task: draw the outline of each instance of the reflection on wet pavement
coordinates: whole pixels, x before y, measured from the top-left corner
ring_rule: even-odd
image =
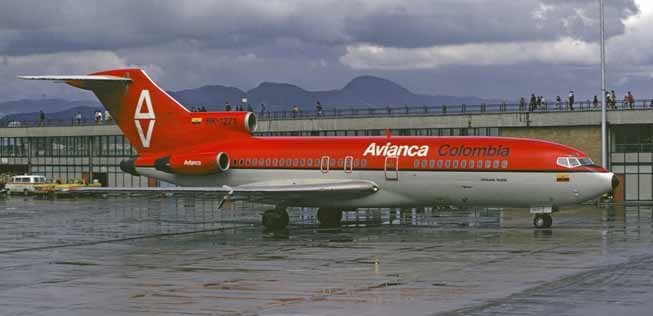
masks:
[[[241,206],[217,211],[217,201],[204,199],[142,198],[81,199],[56,201],[14,198],[0,201],[0,315],[130,315],[134,314],[253,315],[397,315],[500,315],[527,314],[586,315],[647,314],[653,304],[653,274],[652,213],[650,207],[617,208],[582,206],[567,208],[554,216],[554,228],[550,230],[531,229],[531,217],[523,210],[460,211],[448,210],[375,210],[346,213],[346,225],[338,229],[323,229],[315,224],[313,211],[298,209],[291,210],[292,224],[286,234],[265,234],[258,223],[260,209]]]

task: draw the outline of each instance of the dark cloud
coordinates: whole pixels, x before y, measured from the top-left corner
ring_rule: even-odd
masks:
[[[350,17],[347,24],[347,30],[355,40],[384,46],[401,47],[425,47],[437,45],[458,44],[481,42],[511,42],[515,41],[554,40],[566,37],[588,41],[598,41],[598,23],[599,19],[598,0],[546,0],[542,1],[528,0],[487,0],[485,1],[439,1],[437,5],[424,7],[419,6],[411,7],[410,2],[366,15]],[[610,3],[606,10],[607,37],[624,33],[624,19],[637,13],[638,9],[633,0],[618,0]]]
[[[326,46],[365,42],[384,46],[405,47],[423,47],[435,45],[486,42],[549,40],[565,37],[594,41],[598,12],[596,0],[494,0],[472,1],[447,0],[435,2],[426,0],[399,2],[395,4],[372,0],[287,2],[269,1],[129,1],[125,0],[103,1],[40,1],[28,0],[2,2],[0,13],[0,48],[5,53],[14,55],[95,49],[107,50],[163,44],[181,39],[202,41],[208,47],[225,48],[248,48],[277,41],[286,38]],[[623,19],[639,12],[633,0],[610,1],[608,8],[608,36],[624,33]]]
[[[502,59],[504,64],[472,66],[444,64],[441,68],[385,70],[379,68],[355,69],[341,62],[351,46],[362,45],[411,49],[425,47],[465,44],[554,42],[565,37],[593,43],[598,39],[598,0],[418,0],[402,1],[380,0],[314,0],[310,1],[254,0],[227,1],[123,0],[70,0],[62,1],[8,0],[0,3],[0,64],[0,99],[67,93],[72,90],[57,85],[28,84],[14,80],[14,75],[42,73],[84,73],[107,68],[129,66],[143,67],[166,89],[192,88],[205,84],[223,84],[251,88],[262,81],[289,82],[311,89],[340,88],[354,76],[369,73],[397,80],[420,92],[497,97],[519,95],[514,90],[530,90],[528,86],[539,85],[544,94],[555,94],[556,85],[595,84],[585,79],[596,74],[591,66],[575,67],[576,54],[567,64],[550,67],[544,64],[550,57],[537,59],[540,63],[511,64]],[[617,38],[626,31],[625,20],[639,12],[634,0],[608,0],[606,14],[609,37]],[[617,51],[630,63],[653,63],[648,51],[653,48],[648,33],[638,32],[637,44]],[[614,74],[615,82],[628,82],[620,75]],[[530,81],[536,72],[540,81]],[[637,73],[638,78],[647,78],[647,74]],[[634,71],[623,69],[624,76]],[[616,65],[611,71],[622,71]]]

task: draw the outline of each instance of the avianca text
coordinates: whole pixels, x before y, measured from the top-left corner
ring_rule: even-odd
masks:
[[[366,149],[363,154],[363,156],[397,156],[420,157],[425,157],[428,155],[429,147],[428,145],[394,145],[389,142],[383,145],[378,145],[373,141]]]

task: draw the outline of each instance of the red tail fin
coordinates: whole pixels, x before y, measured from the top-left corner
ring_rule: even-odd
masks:
[[[100,72],[85,76],[23,76],[22,79],[51,80],[63,81],[76,87],[93,91],[137,151],[142,154],[174,152],[188,146],[192,152],[194,146],[250,135],[256,129],[256,118],[250,112],[201,113],[190,112],[151,80],[142,69],[119,69]]]
[[[131,83],[126,85],[107,87],[82,87],[91,89],[110,113],[132,145],[140,153],[146,153],[150,151],[158,152],[165,151],[177,147],[184,142],[179,132],[180,123],[188,122],[190,112],[183,106],[156,85],[142,69],[122,69],[99,72],[91,75],[100,75],[121,77],[131,79]],[[73,81],[68,83],[77,86]]]

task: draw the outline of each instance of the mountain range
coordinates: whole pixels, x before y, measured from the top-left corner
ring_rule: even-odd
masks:
[[[283,83],[264,82],[250,90],[246,91],[233,87],[218,85],[208,85],[197,88],[177,91],[168,91],[171,95],[188,108],[204,106],[210,111],[224,110],[227,100],[233,106],[240,105],[243,98],[247,98],[255,111],[259,111],[261,103],[265,105],[268,111],[287,111],[297,104],[303,111],[313,111],[315,105],[318,100],[325,110],[336,108],[348,109],[353,108],[416,106],[436,106],[456,104],[479,104],[484,102],[489,103],[494,101],[473,97],[461,97],[442,95],[417,94],[389,80],[372,76],[361,76],[353,79],[341,89],[322,91],[309,91],[295,85]],[[3,121],[20,120],[25,120],[30,117],[34,120],[38,119],[38,112],[42,110],[47,113],[48,119],[69,119],[78,111],[90,115],[101,106],[97,100],[28,99],[0,103],[0,117],[5,116]]]

